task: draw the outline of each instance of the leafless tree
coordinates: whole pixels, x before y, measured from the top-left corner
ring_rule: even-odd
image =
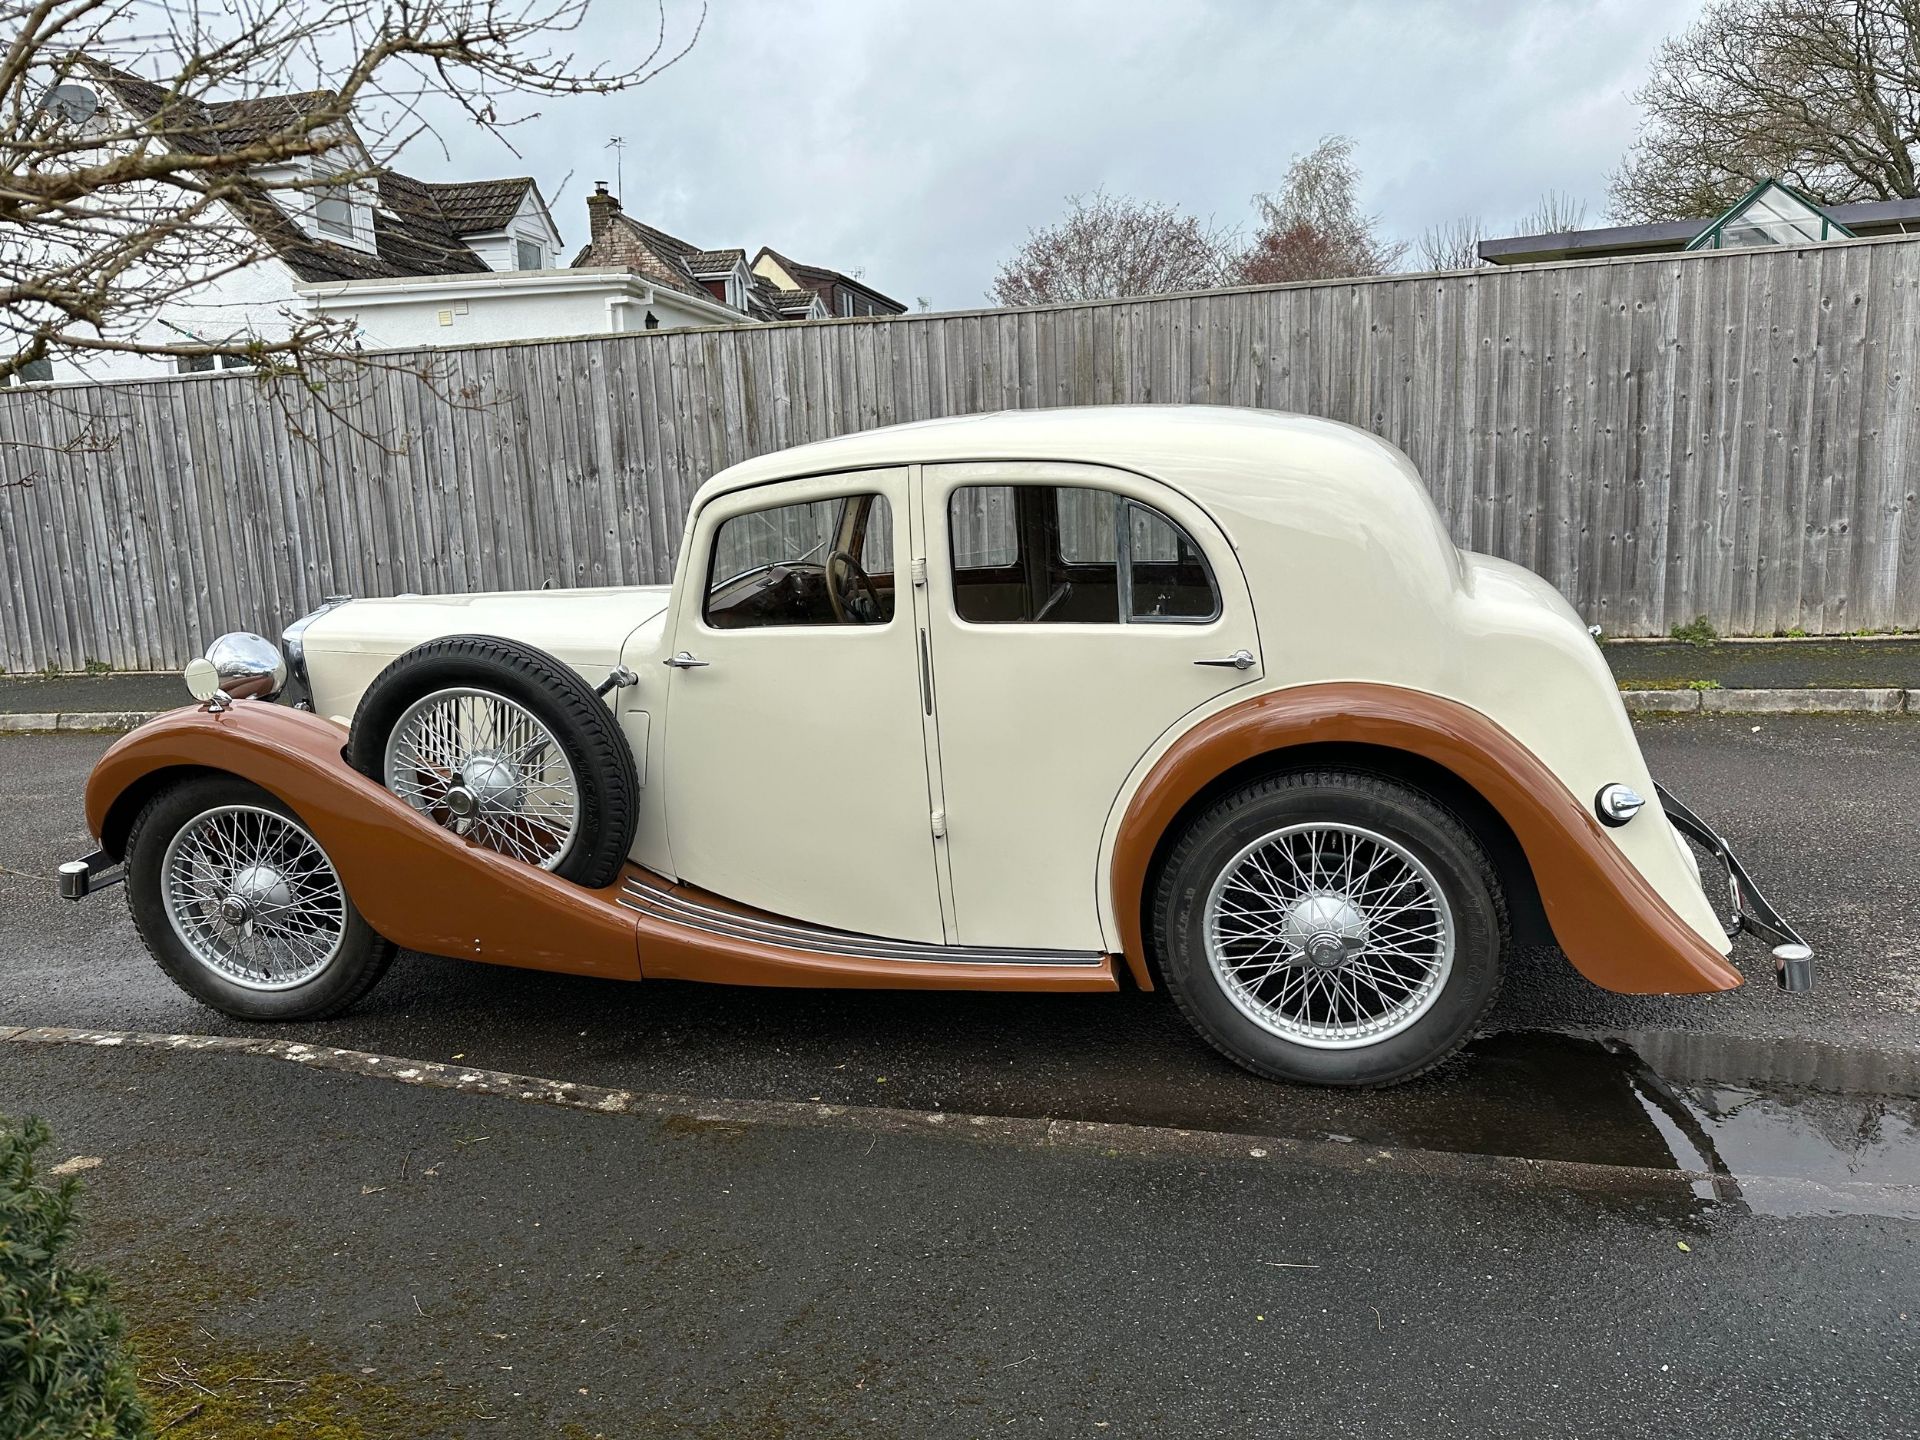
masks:
[[[1068,214],[1053,225],[1032,230],[1021,248],[998,268],[989,297],[999,305],[1014,306],[1158,294],[1217,286],[1226,276],[1231,234],[1170,205],[1097,191],[1069,198]]]
[[[1517,222],[1516,233],[1536,235],[1563,233],[1579,229],[1585,222],[1587,210],[1586,203],[1569,193],[1549,191],[1543,194],[1534,209]]]
[[[1644,113],[1633,149],[1611,180],[1611,209],[1624,222],[1709,217],[1725,209],[1762,178],[1777,178],[1823,203],[1920,196],[1920,0],[1713,0],[1694,26],[1664,43],[1636,100]]]
[[[1362,212],[1358,198],[1359,170],[1352,157],[1354,142],[1347,136],[1325,136],[1311,153],[1293,158],[1281,190],[1253,198],[1260,219],[1252,242],[1235,260],[1232,277],[1241,283],[1259,284],[1390,273],[1406,252],[1406,243],[1385,241],[1376,234],[1377,219]]]
[[[1477,250],[1483,236],[1481,223],[1475,217],[1462,217],[1426,229],[1420,241],[1420,252],[1426,267],[1431,270],[1449,270],[1474,268],[1482,264]]]
[[[671,27],[665,0],[655,0],[637,48],[617,60],[584,59],[573,50],[589,0],[0,0],[0,384],[55,356],[230,357],[274,373],[315,374],[351,355],[346,326],[301,312],[237,328],[224,337],[163,321],[219,279],[257,264],[294,235],[288,219],[354,187],[374,185],[401,147],[432,132],[431,116],[444,114],[503,139],[541,100],[638,86],[686,53],[704,20],[704,7]]]

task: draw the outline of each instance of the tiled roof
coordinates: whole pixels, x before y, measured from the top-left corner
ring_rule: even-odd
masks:
[[[745,252],[742,247],[708,251],[694,251],[683,257],[690,271],[695,275],[704,278],[714,278],[729,273],[735,265],[745,263]]]
[[[589,212],[597,234],[573,257],[572,266],[620,267],[670,289],[712,298],[700,279],[718,279],[746,260],[746,250],[738,247],[704,250],[623,213],[615,198],[603,192],[589,198]],[[766,322],[803,318],[827,307],[828,281],[837,280],[852,284],[886,302],[886,297],[835,272],[800,266],[774,255],[802,284],[802,288],[781,289],[752,271],[743,311],[748,318]],[[822,277],[820,288],[805,288],[814,276]]]
[[[402,212],[386,213],[393,182],[408,177],[380,176],[382,206],[375,211],[375,254],[311,236],[292,221],[264,187],[249,186],[229,198],[229,203],[268,248],[304,282],[479,272],[487,268],[480,258],[428,216]]]
[[[423,188],[430,193],[453,233],[463,235],[504,229],[518,210],[533,182],[531,176],[505,179],[447,183],[426,183]]]
[[[606,220],[604,230],[579,251],[571,262],[573,267],[606,266],[625,268],[672,290],[712,299],[711,293],[698,282],[688,262],[689,257],[710,253],[622,213],[615,208]]]
[[[810,311],[819,298],[816,292],[808,289],[788,290],[777,290],[769,286],[771,304],[784,315],[795,314],[804,315]]]
[[[386,169],[372,176],[379,195],[374,214],[374,254],[308,234],[286,213],[287,194],[257,183],[244,183],[224,198],[269,249],[305,282],[479,272],[489,268],[460,236],[505,226],[533,184],[530,178],[432,184]],[[131,112],[148,120],[161,117],[171,142],[192,153],[214,154],[253,142],[284,129],[333,96],[331,91],[314,91],[208,104],[174,96],[163,86],[98,62],[86,61],[88,72]]]
[[[790,259],[769,247],[762,248],[761,254],[769,256],[798,282],[820,294],[824,303],[828,302],[832,285],[839,284],[859,290],[893,308],[896,312],[904,313],[908,307],[861,280],[829,268],[805,264]]]
[[[108,90],[129,111],[149,121],[160,119],[159,129],[176,147],[194,154],[216,154],[256,142],[281,131],[317,107],[336,98],[336,92],[321,90],[207,103],[176,94],[163,85],[85,56],[79,62],[95,82]]]
[[[248,144],[284,131],[321,106],[337,99],[336,92],[322,90],[283,95],[264,96],[212,104],[207,107],[212,128],[224,148],[232,148]]]

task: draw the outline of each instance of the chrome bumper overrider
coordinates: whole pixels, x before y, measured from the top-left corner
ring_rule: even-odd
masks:
[[[119,868],[119,862],[103,850],[96,850],[79,859],[63,862],[57,869],[59,897],[69,900],[79,900],[94,892],[122,883],[125,877]]]
[[[1812,951],[1801,936],[1768,902],[1740,860],[1713,829],[1657,782],[1654,788],[1669,820],[1683,835],[1700,845],[1722,863],[1727,873],[1732,910],[1727,926],[1730,935],[1744,931],[1769,943],[1776,963],[1776,978],[1781,987],[1796,994],[1812,990],[1814,980]]]

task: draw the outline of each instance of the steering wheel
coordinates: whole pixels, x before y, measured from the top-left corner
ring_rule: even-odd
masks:
[[[882,600],[872,580],[851,553],[844,550],[835,550],[827,559],[824,569],[827,593],[836,623],[870,624],[880,620],[882,613]],[[846,572],[847,585],[843,594],[841,570]],[[865,590],[865,599],[860,596],[860,590]]]

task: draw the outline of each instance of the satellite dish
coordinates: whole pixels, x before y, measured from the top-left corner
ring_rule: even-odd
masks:
[[[40,108],[76,128],[83,126],[99,111],[100,103],[97,94],[87,86],[71,83],[64,83],[52,87],[41,100]]]

